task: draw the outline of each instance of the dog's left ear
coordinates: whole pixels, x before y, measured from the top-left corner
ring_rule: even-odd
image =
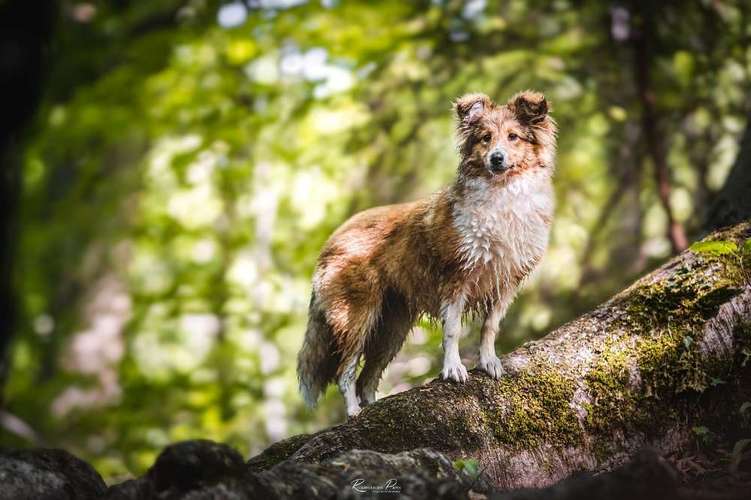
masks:
[[[471,125],[477,122],[481,115],[492,107],[493,103],[487,95],[479,93],[473,93],[464,95],[455,101],[454,106],[460,125]]]
[[[549,110],[548,104],[543,94],[532,90],[528,90],[519,93],[512,97],[508,103],[509,108],[513,111],[518,121],[524,125],[537,125],[545,119]]]

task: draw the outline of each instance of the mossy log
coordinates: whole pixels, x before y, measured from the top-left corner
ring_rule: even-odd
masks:
[[[738,410],[742,402],[751,399],[751,263],[751,223],[746,222],[714,233],[589,313],[565,325],[538,341],[529,342],[501,359],[508,375],[496,381],[475,369],[465,385],[438,380],[376,402],[351,421],[312,435],[299,436],[277,443],[249,461],[250,470],[270,480],[282,468],[327,463],[347,450],[364,449],[392,454],[422,448],[431,448],[453,459],[471,457],[477,459],[484,474],[499,489],[546,486],[576,471],[609,470],[624,463],[646,444],[665,454],[680,449],[694,438],[692,429],[702,426],[740,432],[744,424]]]

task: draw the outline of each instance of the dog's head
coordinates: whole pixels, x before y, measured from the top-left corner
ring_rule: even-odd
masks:
[[[513,96],[506,104],[496,105],[486,94],[465,94],[454,103],[458,120],[457,129],[460,153],[462,157],[461,170],[462,175],[502,180],[535,169],[543,168],[553,171],[556,139],[556,123],[549,115],[548,103],[542,94],[532,91],[524,91]]]

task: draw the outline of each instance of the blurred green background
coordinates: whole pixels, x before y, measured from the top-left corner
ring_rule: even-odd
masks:
[[[520,295],[503,324],[499,350],[506,351],[586,311],[682,247],[670,225],[693,238],[699,235],[708,198],[721,187],[736,154],[749,111],[751,7],[744,1],[703,0],[667,2],[549,1],[350,1],[252,0],[230,3],[206,0],[63,2],[43,102],[25,145],[21,234],[15,279],[24,310],[12,350],[12,367],[4,388],[6,409],[20,424],[1,431],[3,445],[63,447],[92,462],[109,481],[145,471],[163,446],[177,440],[200,437],[228,442],[248,456],[285,436],[314,431],[344,419],[341,401],[333,387],[317,410],[306,410],[296,390],[295,359],[304,333],[311,274],[319,250],[331,232],[352,213],[365,207],[420,197],[452,181],[457,162],[450,101],[465,92],[482,91],[502,102],[517,91],[531,87],[546,93],[560,126],[557,180],[558,205],[551,246],[539,271]],[[417,326],[380,384],[380,397],[424,383],[438,374],[441,333],[427,323]],[[470,324],[461,349],[468,365],[474,362],[478,325]]]

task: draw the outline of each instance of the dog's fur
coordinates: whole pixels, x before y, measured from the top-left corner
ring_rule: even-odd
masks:
[[[458,340],[463,315],[483,312],[479,367],[497,379],[504,373],[493,344],[500,323],[519,286],[539,262],[546,248],[554,209],[553,180],[556,128],[543,95],[529,90],[511,98],[505,105],[495,105],[486,94],[468,94],[455,101],[460,159],[456,183],[428,198],[414,202],[369,209],[350,218],[331,237],[320,255],[314,275],[308,327],[298,361],[299,386],[307,403],[313,406],[328,383],[337,380],[349,417],[358,414],[361,404],[372,403],[383,370],[396,354],[416,319],[423,314],[442,319],[444,357],[442,377],[463,383],[468,377],[459,355]],[[355,384],[356,373],[361,355],[366,361]]]

